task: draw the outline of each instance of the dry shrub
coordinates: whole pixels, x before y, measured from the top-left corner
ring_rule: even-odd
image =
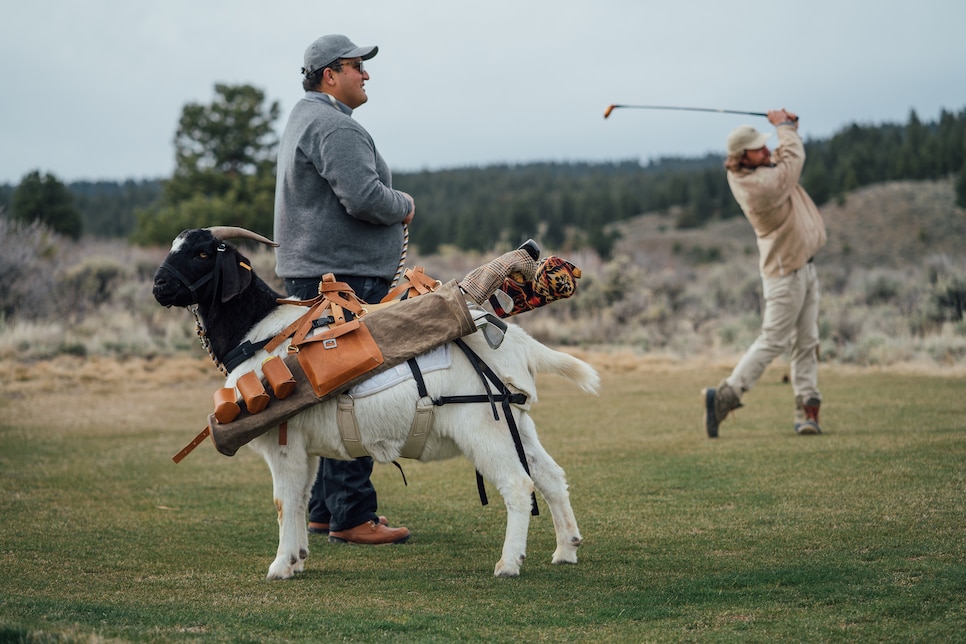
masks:
[[[53,288],[53,275],[58,266],[59,250],[64,241],[40,223],[25,225],[0,216],[0,317],[39,320],[48,314]]]
[[[746,253],[747,222],[723,222],[721,230],[672,233],[651,225],[637,249],[627,238],[610,262],[590,252],[563,253],[544,248],[543,255],[558,254],[582,269],[576,296],[509,319],[549,345],[662,357],[667,359],[712,361],[742,354],[760,331],[762,303],[756,253]],[[59,355],[137,357],[183,354],[204,357],[196,336],[194,318],[185,310],[159,308],[151,293],[153,275],[168,249],[132,247],[120,241],[66,241],[39,227],[14,227],[0,220],[0,357],[35,358]],[[963,361],[966,350],[966,322],[956,318],[956,297],[966,297],[966,258],[933,254],[925,264],[864,267],[821,257],[816,261],[823,291],[820,318],[822,359],[847,363],[879,365],[923,361],[946,365]],[[506,249],[487,254],[459,252],[445,247],[438,255],[424,257],[412,248],[406,266],[423,266],[428,274],[444,282],[461,277]],[[722,249],[731,249],[715,263],[691,264],[687,253],[673,253],[674,234],[691,247],[707,247],[717,234]],[[274,274],[274,253],[268,248],[253,246],[244,249],[257,273],[281,294],[285,290]],[[744,235],[729,242],[727,235]]]
[[[90,312],[111,301],[114,291],[128,275],[126,268],[115,260],[99,256],[84,258],[80,263],[66,269],[57,279],[57,286],[62,308],[72,320],[82,320]]]

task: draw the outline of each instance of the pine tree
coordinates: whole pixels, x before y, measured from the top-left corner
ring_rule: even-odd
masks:
[[[53,175],[48,173],[41,176],[40,171],[33,171],[24,177],[13,196],[12,209],[12,217],[28,224],[38,221],[58,233],[77,239],[81,236],[83,226],[80,215],[66,186]]]
[[[208,105],[190,103],[184,106],[175,137],[176,170],[173,177],[164,184],[162,201],[158,206],[137,212],[138,225],[134,240],[141,243],[165,243],[185,229],[217,225],[241,226],[269,236],[272,232],[275,182],[275,156],[277,140],[273,125],[281,112],[277,101],[265,107],[265,93],[250,85],[234,86],[216,83],[214,100]]]

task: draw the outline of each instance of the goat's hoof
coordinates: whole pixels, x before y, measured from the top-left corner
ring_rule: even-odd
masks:
[[[288,561],[284,560],[280,563],[277,559],[270,567],[267,576],[267,580],[283,580],[291,578],[295,574],[294,566],[288,565]]]
[[[520,574],[520,568],[525,559],[525,555],[520,555],[517,559],[510,564],[507,564],[502,558],[497,564],[495,568],[494,575],[496,577],[518,577]]]
[[[552,564],[577,564],[577,558],[576,553],[557,553],[555,552],[552,558]]]

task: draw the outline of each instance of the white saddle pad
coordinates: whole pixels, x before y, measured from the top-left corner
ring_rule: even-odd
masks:
[[[358,384],[349,390],[349,394],[355,398],[359,398],[371,395],[413,378],[412,372],[408,363],[403,362],[376,375]],[[423,373],[449,368],[451,364],[450,344],[444,344],[416,357],[418,366]]]

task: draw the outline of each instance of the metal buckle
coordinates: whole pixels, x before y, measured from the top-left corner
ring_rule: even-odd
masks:
[[[337,341],[334,337],[330,339],[326,339],[322,341],[322,344],[325,349],[333,349],[337,347]]]

